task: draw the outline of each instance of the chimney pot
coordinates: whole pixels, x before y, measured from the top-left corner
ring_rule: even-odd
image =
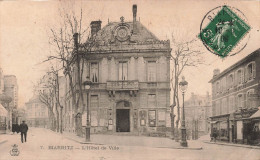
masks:
[[[77,49],[78,45],[78,33],[74,33],[73,37],[74,39],[74,45]]]
[[[98,20],[100,21],[93,21],[90,23],[91,27],[91,37],[92,37],[97,34],[98,31],[101,30],[101,25],[102,21]]]
[[[136,18],[137,14],[137,6],[138,5],[134,4],[132,9],[133,15],[133,34],[136,34],[137,32]]]
[[[136,21],[137,9],[137,5],[135,3],[133,6],[132,12],[133,10],[133,21]]]
[[[220,72],[220,69],[214,69],[213,72],[213,77],[217,76]]]

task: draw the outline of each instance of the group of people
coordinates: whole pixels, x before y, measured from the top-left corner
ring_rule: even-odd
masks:
[[[17,124],[13,124],[12,129],[13,134],[14,132],[18,132],[17,133],[21,132],[21,141],[23,144],[24,139],[26,143],[27,136],[28,126],[25,122],[26,121],[21,121],[23,122],[19,125]]]

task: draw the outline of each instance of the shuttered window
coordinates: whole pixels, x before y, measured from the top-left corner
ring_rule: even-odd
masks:
[[[148,64],[147,72],[148,76],[146,77],[148,77],[148,81],[151,82],[155,82],[156,80],[156,62],[154,61],[149,61]]]
[[[98,63],[94,62],[95,63],[91,63],[90,74],[91,72],[90,77],[92,82],[98,82]]]
[[[127,66],[127,62],[119,62],[119,80],[123,80],[124,81],[128,79],[128,75],[127,77],[128,73]]]

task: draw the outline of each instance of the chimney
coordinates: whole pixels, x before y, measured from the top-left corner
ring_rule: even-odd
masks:
[[[214,69],[213,72],[213,78],[219,74],[220,73],[220,69]]]
[[[77,48],[78,48],[78,33],[74,33],[73,37],[74,41],[74,47]]]
[[[136,20],[137,10],[137,6],[138,5],[134,4],[132,9],[133,15],[133,34],[136,34],[137,32],[137,27]]]
[[[95,36],[100,29],[101,31],[101,25],[102,21],[98,20],[100,21],[92,21],[90,25],[91,25],[91,37]]]

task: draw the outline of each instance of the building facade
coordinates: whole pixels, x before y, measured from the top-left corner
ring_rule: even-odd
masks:
[[[16,77],[12,75],[6,76],[3,73],[3,71],[0,67],[0,132],[2,133],[6,133],[6,131],[11,130],[12,130],[12,124],[16,123],[17,121],[17,116],[14,111],[15,111],[17,106],[18,96],[17,90],[18,86],[16,81]],[[16,103],[13,102],[14,100],[15,97]]]
[[[129,22],[125,22],[123,17],[120,18],[120,22],[110,22],[102,28],[101,21],[95,21],[91,22],[91,36],[95,41],[95,46],[87,51],[84,49],[86,44],[80,44],[78,52],[84,55],[85,61],[83,76],[83,83],[88,76],[92,83],[89,91],[89,101],[85,103],[90,106],[91,132],[127,132],[139,134],[165,133],[170,124],[170,114],[169,110],[170,102],[170,58],[171,50],[169,41],[161,41],[140,23],[136,20],[137,6],[133,5],[133,20]],[[74,121],[71,101],[68,97],[66,104],[66,120],[65,124],[73,130]],[[83,113],[82,126],[86,125],[86,120]],[[86,98],[87,89],[84,94]]]
[[[40,100],[38,95],[34,95],[26,104],[25,102],[25,106],[26,120],[27,124],[31,127],[38,127],[45,128],[49,127],[49,122],[48,109],[45,104],[43,104]]]
[[[199,137],[207,134],[210,133],[210,121],[209,116],[210,118],[212,113],[211,98],[211,94],[210,96],[208,92],[207,93],[206,95],[194,95],[196,94],[192,93],[190,99],[184,102],[185,108],[185,124],[187,132],[187,135],[188,139],[198,139]]]
[[[258,49],[222,72],[221,73],[218,69],[214,70],[214,74],[212,80],[209,82],[212,83],[212,115],[211,119],[212,127],[212,133],[214,129],[218,135],[217,139],[231,142],[242,143],[247,143],[252,144],[256,142],[259,137],[255,136],[255,129],[259,125],[257,121],[252,120],[250,117],[257,111],[260,104],[260,49]]]
[[[18,87],[17,80],[16,76],[12,75],[5,75],[4,78],[4,93],[8,96],[9,96],[13,99],[11,103],[9,105],[11,108],[16,109],[17,109],[18,105]]]

